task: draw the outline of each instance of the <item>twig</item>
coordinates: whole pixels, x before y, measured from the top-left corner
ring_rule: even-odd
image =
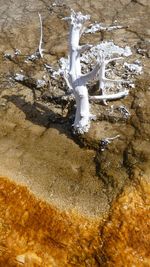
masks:
[[[40,13],[38,13],[40,21],[40,39],[38,51],[41,58],[43,58],[43,51],[42,46],[43,40],[42,42],[43,36],[42,23],[42,19]]]
[[[109,144],[114,140],[120,137],[120,135],[117,135],[114,137],[101,139],[100,142],[100,147],[101,151],[104,151],[106,148],[108,144]]]

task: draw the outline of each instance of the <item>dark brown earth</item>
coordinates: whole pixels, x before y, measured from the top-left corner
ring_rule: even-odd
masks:
[[[1,217],[0,229],[2,238],[0,238],[0,266],[22,266],[16,261],[18,255],[23,255],[24,266],[144,266],[150,266],[149,251],[150,244],[148,212],[149,207],[150,147],[150,122],[149,59],[150,54],[149,39],[149,1],[144,0],[140,1],[57,1],[55,6],[48,1],[37,1],[27,0],[22,2],[14,0],[8,1],[1,0],[0,13],[0,81],[0,175],[11,179],[1,179]],[[133,55],[129,61],[139,59],[143,65],[144,73],[135,79],[136,86],[127,98],[116,102],[112,102],[106,107],[99,104],[91,104],[91,110],[98,115],[98,121],[92,123],[89,133],[78,138],[71,134],[71,124],[70,115],[75,114],[72,105],[51,102],[47,96],[52,95],[58,95],[62,93],[61,86],[52,82],[44,69],[43,63],[55,64],[57,59],[67,55],[67,47],[68,25],[60,19],[69,14],[70,8],[90,14],[92,21],[100,21],[109,25],[116,20],[126,28],[113,32],[92,35],[83,38],[82,42],[98,43],[101,39],[108,40],[113,39],[115,43],[123,46],[128,45],[132,48]],[[38,12],[42,14],[44,35],[44,58],[34,62],[24,63],[25,57],[35,52],[38,47],[39,37],[39,23]],[[30,84],[23,85],[15,82],[11,79],[16,72],[20,71],[32,78]],[[109,113],[112,104],[116,108],[120,105],[125,105],[131,113],[130,119],[125,120],[119,112]],[[99,141],[103,138],[114,136],[120,134],[120,138],[111,143],[105,150],[101,151]],[[42,79],[43,75],[49,80],[49,86],[39,90],[34,90],[33,79]],[[5,53],[14,54],[14,49],[21,49],[21,55],[10,60],[3,57]],[[17,184],[23,184],[34,193],[36,198],[25,188]],[[20,196],[21,202],[17,201]]]

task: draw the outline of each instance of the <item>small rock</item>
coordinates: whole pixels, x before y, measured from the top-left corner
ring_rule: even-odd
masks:
[[[47,81],[38,79],[36,83],[37,84],[37,88],[44,88],[42,87],[46,86],[46,82]]]

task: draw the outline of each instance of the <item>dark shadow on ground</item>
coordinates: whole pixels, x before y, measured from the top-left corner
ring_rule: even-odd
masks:
[[[75,141],[75,137],[72,133],[71,126],[71,121],[66,117],[61,116],[61,115],[56,113],[47,107],[35,101],[33,104],[29,102],[26,102],[21,95],[12,95],[10,96],[6,95],[2,97],[6,99],[7,99],[8,102],[11,102],[17,106],[15,107],[17,107],[25,113],[26,117],[26,119],[37,125],[43,126],[48,129],[49,128],[56,128],[62,134],[64,134],[69,138]]]

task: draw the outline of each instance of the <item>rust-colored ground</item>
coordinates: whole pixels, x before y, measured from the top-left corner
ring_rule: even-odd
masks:
[[[104,266],[116,267],[127,266],[146,267],[150,266],[150,215],[149,211],[150,205],[150,188],[145,181],[141,181],[137,184],[126,188],[126,189],[114,204],[110,215],[108,219],[91,220],[72,213],[61,212],[53,207],[35,198],[25,187],[17,185],[6,178],[1,178],[0,189],[0,267],[16,267],[23,266],[27,267],[38,266],[42,267],[85,266],[89,267]]]
[[[0,189],[0,266],[5,267],[24,266],[32,267],[33,266],[50,267],[56,266],[60,267],[63,266],[98,266],[95,257],[100,239],[98,228],[98,224],[93,222],[92,223],[86,219],[74,215],[70,215],[63,212],[62,213],[56,209],[37,199],[23,186],[18,186],[6,179],[1,178]]]
[[[141,180],[140,183],[127,188],[123,194],[113,206],[113,211],[102,231],[103,240],[103,244],[101,248],[100,253],[102,261],[102,266],[113,267],[119,266],[126,267],[149,267],[150,265],[150,186],[146,182]]]

